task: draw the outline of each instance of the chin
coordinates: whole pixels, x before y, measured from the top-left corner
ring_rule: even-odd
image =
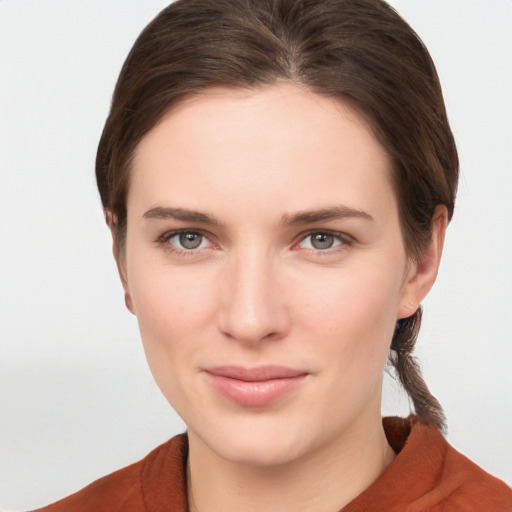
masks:
[[[200,431],[198,436],[207,449],[223,459],[232,463],[249,466],[260,467],[265,467],[277,466],[293,462],[315,448],[319,441],[318,437],[314,440],[308,438],[306,429],[296,428],[299,423],[293,422],[292,426],[283,422],[268,421],[261,417],[257,418],[252,417],[239,422],[233,422],[228,426],[223,426],[217,429],[211,429],[203,436]]]
[[[288,440],[282,440],[274,435],[266,439],[260,438],[256,440],[246,439],[237,440],[231,443],[220,446],[216,451],[219,456],[228,461],[237,464],[256,467],[268,467],[284,465],[289,463],[299,458],[302,454],[300,450]]]

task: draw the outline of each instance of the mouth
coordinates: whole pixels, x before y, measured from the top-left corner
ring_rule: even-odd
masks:
[[[248,368],[237,366],[219,366],[204,370],[212,387],[225,398],[243,407],[263,407],[274,403],[295,391],[304,381],[308,374],[307,372],[280,366],[262,366],[254,368]]]

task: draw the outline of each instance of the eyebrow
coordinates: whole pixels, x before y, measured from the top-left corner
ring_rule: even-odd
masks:
[[[364,211],[344,206],[332,206],[323,209],[299,212],[291,215],[285,214],[282,219],[282,224],[291,226],[308,224],[312,223],[345,218],[358,218],[366,220],[373,221],[373,217],[368,213]]]
[[[366,220],[373,221],[373,217],[367,212],[345,206],[332,206],[322,209],[298,212],[293,214],[284,214],[281,220],[281,225],[293,226],[346,218],[358,218]],[[181,208],[161,207],[156,207],[149,210],[143,214],[143,218],[148,219],[173,219],[188,222],[193,222],[218,226],[224,225],[217,218],[212,215],[198,211]]]
[[[220,226],[221,224],[214,216],[197,211],[180,208],[160,207],[156,207],[149,210],[143,214],[143,218],[148,219],[173,219],[188,222],[193,222],[213,225]]]

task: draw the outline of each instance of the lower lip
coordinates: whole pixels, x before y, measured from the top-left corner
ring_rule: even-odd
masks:
[[[295,390],[304,380],[307,375],[301,375],[296,377],[284,378],[279,378],[261,381],[244,381],[215,374],[207,373],[213,386],[221,395],[242,406],[249,407],[261,407],[269,405]]]

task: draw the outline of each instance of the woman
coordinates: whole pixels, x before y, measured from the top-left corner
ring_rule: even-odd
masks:
[[[128,308],[137,316],[149,365],[161,390],[186,423],[188,432],[158,448],[142,461],[98,481],[78,493],[43,510],[203,511],[230,510],[511,510],[512,493],[506,485],[483,472],[448,445],[441,434],[445,426],[442,409],[427,388],[411,355],[421,320],[421,303],[436,279],[447,225],[453,212],[459,164],[434,67],[418,36],[384,3],[376,0],[318,1],[183,0],[169,6],[140,34],[121,72],[98,151],[97,179]],[[388,355],[414,405],[415,416],[381,420],[381,382]]]

